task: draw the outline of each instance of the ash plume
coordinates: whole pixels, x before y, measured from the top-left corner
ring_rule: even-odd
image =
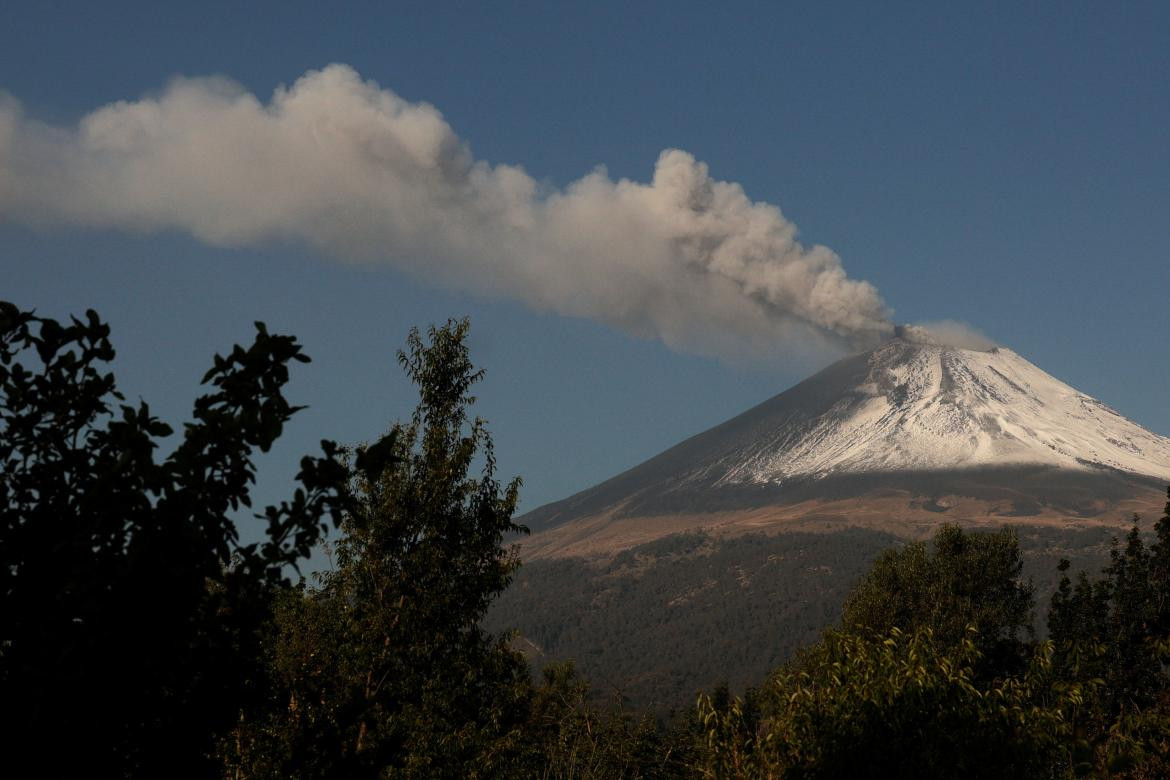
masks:
[[[797,230],[775,206],[750,200],[738,184],[712,179],[705,164],[677,148],[660,153],[650,183],[611,178],[602,167],[562,188],[544,186],[518,166],[478,161],[433,106],[407,101],[336,63],[278,89],[267,103],[224,78],[175,79],[158,95],[106,105],[84,116],[75,127],[55,127],[26,116],[15,99],[0,95],[0,219],[47,226],[66,224],[137,231],[181,230],[210,245],[240,247],[279,241],[303,242],[344,261],[384,265],[446,287],[522,301],[537,310],[594,319],[638,336],[657,338],[676,349],[711,355],[767,356],[809,342],[858,348],[876,344],[893,333],[890,313],[872,284],[847,277],[838,256],[824,246],[806,247],[796,240]]]
[[[965,323],[952,320],[937,321],[898,325],[894,327],[893,336],[910,342],[977,351],[989,351],[997,346],[996,342],[975,328]]]

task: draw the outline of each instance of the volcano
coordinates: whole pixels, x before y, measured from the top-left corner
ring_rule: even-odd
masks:
[[[999,527],[1007,523],[1068,527],[1124,524],[1135,512],[1153,518],[1165,500],[1165,486],[1170,480],[1170,440],[1142,428],[1101,402],[1068,386],[1006,347],[966,348],[939,342],[926,330],[906,325],[877,349],[842,359],[785,392],[606,481],[566,499],[538,508],[519,519],[534,532],[522,545],[525,558],[609,555],[672,534],[696,529],[723,536],[747,533],[825,532],[860,526],[912,539],[927,536],[942,522]]]

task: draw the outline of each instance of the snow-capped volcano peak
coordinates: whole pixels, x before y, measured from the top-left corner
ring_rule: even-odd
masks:
[[[963,328],[940,329],[899,326],[894,337],[872,351],[847,357],[761,404],[591,488],[527,514],[521,520],[538,532],[527,544],[538,555],[590,554],[620,549],[693,527],[718,528],[727,533],[806,528],[820,531],[854,524],[914,535],[942,521],[962,522],[1107,523],[1161,510],[1170,473],[1170,439],[1149,432],[1098,401],[1051,376],[1022,357]]]
[[[738,442],[700,470],[717,484],[781,483],[793,477],[815,477],[842,473],[937,470],[1039,464],[1071,469],[1104,468],[1170,479],[1170,440],[1147,431],[1097,400],[1061,382],[1007,348],[970,349],[940,344],[928,331],[902,325],[896,337],[875,350],[831,367],[794,389],[813,383],[830,404],[820,409],[782,403],[791,390],[745,414],[757,417],[751,439],[735,436]],[[854,363],[855,371],[833,371],[848,361]]]

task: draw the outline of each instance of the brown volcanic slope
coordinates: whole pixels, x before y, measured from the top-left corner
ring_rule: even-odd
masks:
[[[719,537],[752,533],[831,532],[863,527],[911,539],[929,536],[942,521],[980,528],[1007,524],[1064,528],[1123,527],[1136,512],[1152,520],[1163,506],[1170,467],[1170,440],[1151,434],[1099,402],[1054,379],[1008,349],[977,351],[895,339],[877,350],[844,359],[780,395],[601,484],[519,518],[534,531],[521,545],[526,560],[567,556],[604,557],[671,534],[700,529]]]
[[[792,532],[832,533],[849,528],[863,528],[915,539],[926,539],[944,522],[991,530],[1010,524],[1059,528],[1127,528],[1134,513],[1152,521],[1166,503],[1165,488],[1155,481],[1138,477],[1113,480],[1083,480],[1082,475],[1050,473],[1036,475],[1040,487],[1051,490],[1067,484],[1068,494],[1047,501],[1037,498],[1040,493],[1017,481],[1018,474],[1006,473],[1002,484],[963,480],[959,474],[933,488],[895,479],[904,475],[890,475],[890,482],[846,498],[804,496],[778,499],[773,503],[710,511],[633,514],[621,503],[597,513],[577,517],[541,530],[533,514],[520,519],[535,532],[521,543],[522,556],[529,560],[554,557],[609,557],[624,550],[673,534],[699,530],[717,536],[737,536],[750,533],[774,534]]]

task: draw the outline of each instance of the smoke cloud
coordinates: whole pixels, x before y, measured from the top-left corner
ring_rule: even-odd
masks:
[[[893,333],[889,311],[872,284],[848,278],[837,255],[823,246],[802,246],[795,227],[772,205],[751,201],[739,185],[712,179],[706,165],[676,148],[660,153],[650,183],[611,178],[600,168],[561,189],[543,186],[517,166],[479,162],[432,105],[408,102],[343,65],[331,65],[276,90],[267,104],[225,78],[176,79],[158,95],[106,105],[83,117],[76,127],[51,126],[26,116],[15,99],[0,95],[0,218],[42,225],[69,224],[139,231],[182,230],[211,245],[237,247],[296,240],[348,261],[387,265],[435,284],[521,301],[538,310],[594,319],[639,336],[659,338],[674,348],[707,354],[773,355],[796,343],[820,342],[863,348]]]
[[[895,336],[910,342],[978,351],[988,351],[997,346],[995,342],[977,329],[965,323],[951,320],[938,321],[899,325],[895,329]]]

